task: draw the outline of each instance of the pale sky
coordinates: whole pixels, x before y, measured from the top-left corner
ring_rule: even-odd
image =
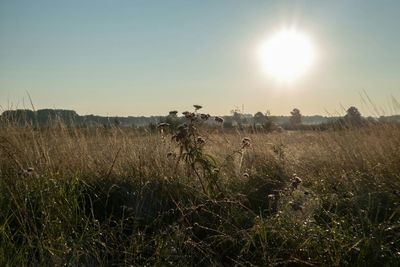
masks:
[[[357,106],[363,114],[369,115],[370,106],[364,104],[360,95],[366,92],[373,102],[388,115],[392,113],[390,102],[391,97],[400,98],[400,1],[345,0],[341,1],[249,1],[215,0],[187,1],[113,0],[106,1],[0,0],[0,109],[30,107],[27,91],[31,97],[36,108],[55,108],[74,109],[80,114],[119,115],[162,115],[171,110],[186,111],[194,104],[203,105],[206,112],[218,115],[227,114],[236,107],[243,108],[246,113],[270,110],[272,114],[287,115],[295,107],[300,109],[303,114],[336,114],[351,105]],[[275,32],[286,27],[294,27],[309,36],[316,48],[316,61],[302,76],[288,84],[279,83],[272,77],[263,72],[256,52],[259,46]]]

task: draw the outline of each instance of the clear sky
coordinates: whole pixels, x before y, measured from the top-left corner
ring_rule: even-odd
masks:
[[[400,98],[400,1],[335,0],[329,1],[255,1],[216,0],[186,1],[80,0],[59,1],[55,0],[0,0],[0,104],[3,110],[9,107],[30,107],[27,91],[30,95],[36,108],[57,108],[74,109],[80,114],[119,115],[160,115],[172,110],[184,111],[191,108],[192,104],[204,105],[206,111],[213,114],[227,114],[236,107],[243,108],[246,113],[270,110],[272,114],[288,114],[295,106],[305,114],[334,114],[351,105],[357,105],[364,115],[369,113],[369,106],[364,104],[360,95],[365,91],[375,104],[390,115],[390,97]],[[317,50],[317,60],[305,74],[290,84],[281,84],[262,72],[256,52],[261,43],[277,30],[289,26],[294,26],[310,36]]]

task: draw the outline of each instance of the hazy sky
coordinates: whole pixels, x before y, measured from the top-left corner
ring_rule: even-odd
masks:
[[[47,107],[73,109],[80,114],[123,115],[153,115],[165,114],[171,110],[183,111],[191,108],[192,104],[201,104],[211,114],[227,114],[236,107],[243,108],[246,113],[269,110],[274,114],[288,114],[295,106],[305,114],[322,114],[342,112],[342,106],[357,105],[364,114],[369,112],[368,106],[363,104],[361,94],[364,90],[375,104],[390,114],[390,97],[400,98],[400,1],[333,0],[329,1],[264,1],[246,0],[156,1],[112,0],[106,1],[0,0],[0,103],[2,110],[10,107],[31,107],[26,92],[30,93],[36,109]],[[310,36],[317,48],[317,61],[307,73],[289,85],[278,83],[271,77],[262,72],[256,52],[260,44],[279,28],[294,26]]]

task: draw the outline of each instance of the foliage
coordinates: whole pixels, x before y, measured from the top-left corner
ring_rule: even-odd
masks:
[[[179,152],[177,160],[177,165],[182,160],[186,163],[198,179],[202,187],[204,194],[209,195],[214,195],[218,193],[222,193],[218,184],[219,174],[216,161],[211,155],[204,153],[203,149],[206,142],[206,139],[200,135],[199,128],[203,122],[209,120],[210,114],[198,113],[196,112],[203,107],[194,104],[195,110],[194,112],[185,112],[183,113],[187,121],[178,126],[176,133],[172,136],[172,140],[176,141],[179,147]]]
[[[212,128],[204,127],[205,121],[197,106],[194,112],[188,112],[183,126],[172,131],[168,125],[159,126],[157,130],[116,127],[89,127],[72,128],[61,124],[57,127],[36,128],[31,126],[20,127],[10,124],[2,128],[0,134],[0,266],[230,266],[398,266],[400,254],[400,209],[400,153],[399,125],[393,124],[374,124],[337,130],[291,132],[245,135],[244,131],[229,131],[222,127],[224,120],[218,119],[218,127]]]

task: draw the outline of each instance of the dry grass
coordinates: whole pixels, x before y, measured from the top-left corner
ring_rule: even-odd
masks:
[[[203,193],[189,166],[183,162],[175,163],[180,149],[170,135],[122,128],[69,128],[63,125],[51,128],[38,129],[9,126],[0,129],[0,182],[1,200],[0,231],[0,265],[30,264],[45,265],[234,265],[242,266],[261,265],[325,265],[329,266],[385,264],[389,266],[398,266],[400,254],[399,216],[400,184],[400,129],[398,125],[381,125],[340,131],[304,132],[299,131],[264,134],[252,134],[225,132],[221,129],[200,129],[198,133],[206,139],[204,151],[216,160],[220,173],[218,183],[224,191],[214,196]],[[292,177],[295,172],[303,180],[298,188],[292,187]],[[244,136],[251,138],[251,147],[241,150]]]

